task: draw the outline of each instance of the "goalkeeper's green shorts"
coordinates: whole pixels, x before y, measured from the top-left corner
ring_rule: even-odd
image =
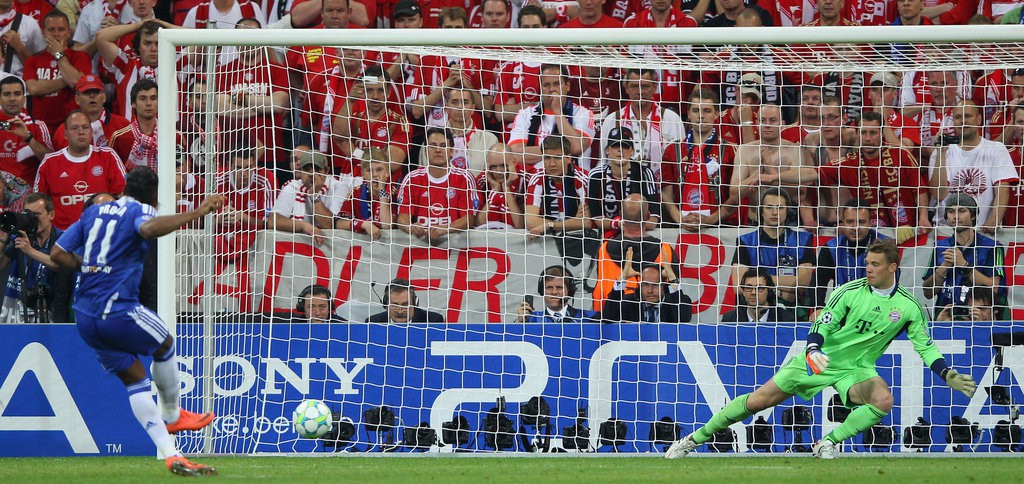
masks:
[[[831,386],[837,391],[844,404],[848,407],[852,405],[847,401],[849,389],[855,385],[875,377],[879,376],[875,368],[864,368],[840,369],[830,366],[822,373],[817,375],[808,375],[807,367],[803,357],[798,356],[791,359],[777,372],[773,379],[777,386],[784,392],[797,395],[806,400],[810,400],[825,388]]]

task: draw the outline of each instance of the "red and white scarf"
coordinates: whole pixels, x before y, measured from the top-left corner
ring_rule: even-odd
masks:
[[[0,15],[0,30],[5,28],[12,23],[18,12],[13,9],[11,9],[8,13]]]
[[[147,166],[155,171],[157,170],[157,127],[154,126],[152,135],[143,134],[136,119],[130,125],[134,141],[129,154],[127,162],[130,162],[137,166]]]

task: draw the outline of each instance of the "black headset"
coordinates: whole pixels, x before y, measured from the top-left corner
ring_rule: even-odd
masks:
[[[787,216],[781,221],[782,225],[789,225],[791,217],[795,219],[795,215],[798,211],[795,205],[791,195],[786,190],[781,188],[774,187],[762,192],[757,209],[757,219],[759,224],[763,223],[763,210],[765,198],[771,195],[780,196],[786,201]]]
[[[558,277],[562,278],[566,286],[567,297],[574,298],[577,289],[576,280],[572,273],[564,265],[552,265],[543,270],[538,280],[537,291],[538,295],[544,296],[545,279],[552,277]]]
[[[299,293],[295,309],[298,313],[305,314],[304,304],[307,297],[314,293],[326,294],[328,298],[332,298],[330,290],[326,287],[318,284],[314,284],[306,287]]]
[[[407,289],[410,295],[410,300],[413,306],[418,306],[418,299],[415,290],[410,281],[406,279],[396,278],[389,282],[387,286],[385,286],[381,303],[384,307],[389,305],[389,299],[391,288],[400,289]]]

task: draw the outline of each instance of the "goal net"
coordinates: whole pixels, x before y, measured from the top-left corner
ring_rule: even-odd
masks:
[[[753,390],[804,348],[810,326],[838,285],[864,277],[869,244],[895,238],[901,255],[897,282],[915,295],[931,323],[931,339],[952,366],[980,382],[972,400],[953,392],[921,362],[910,339],[898,336],[878,362],[878,373],[892,387],[896,404],[881,425],[849,441],[847,451],[1000,451],[1012,447],[1024,354],[1004,335],[1018,329],[1022,293],[1015,288],[1021,220],[1021,150],[1024,120],[1024,51],[1016,25],[959,27],[710,29],[345,31],[313,30],[160,31],[160,76],[160,170],[162,206],[188,210],[213,193],[226,196],[226,208],[160,243],[162,315],[175,324],[186,408],[217,412],[212,429],[178,438],[188,452],[474,451],[662,452],[667,443],[694,430],[731,399]],[[847,410],[829,387],[809,401],[796,398],[717,435],[706,452],[801,451],[843,422]],[[291,427],[291,411],[304,399],[323,400],[335,413],[334,432],[322,439],[301,439]],[[868,319],[844,322],[864,333],[907,324],[911,315],[880,305]]]

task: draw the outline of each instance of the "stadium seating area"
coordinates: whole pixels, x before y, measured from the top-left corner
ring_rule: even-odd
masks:
[[[191,208],[207,192],[227,195],[230,207],[214,219],[218,265],[236,264],[264,229],[323,236],[325,230],[351,231],[375,240],[385,231],[402,231],[428,244],[469,229],[523,229],[531,238],[552,237],[569,267],[577,264],[581,249],[599,263],[593,307],[599,310],[620,270],[630,242],[662,228],[696,234],[724,228],[759,228],[736,241],[732,281],[740,304],[766,304],[742,299],[746,270],[766,267],[771,294],[803,320],[812,316],[830,287],[859,276],[856,247],[886,233],[908,248],[923,243],[936,225],[974,227],[961,243],[992,246],[964,256],[979,276],[945,276],[943,268],[964,258],[936,250],[937,275],[918,281],[927,297],[936,297],[936,317],[945,306],[966,302],[973,286],[987,286],[998,317],[1008,298],[1002,246],[990,238],[998,228],[1020,226],[1024,80],[1024,70],[993,63],[990,69],[923,72],[815,72],[622,69],[306,46],[286,49],[227,47],[216,53],[182,49],[176,68],[180,83],[177,143],[179,210]],[[356,0],[75,1],[16,0],[0,4],[6,78],[0,84],[7,129],[1,130],[0,169],[34,188],[6,196],[4,208],[19,211],[28,192],[47,192],[54,201],[55,227],[67,228],[92,194],[119,191],[117,175],[68,180],[64,167],[84,156],[116,156],[125,172],[140,165],[156,168],[157,31],[162,28],[278,29],[531,28],[697,28],[1018,23],[1022,8],[1009,0],[872,2],[824,0],[815,5],[786,1],[548,1],[544,2]],[[631,46],[630,53],[643,58],[687,55],[709,60],[763,60],[787,54],[784,49]],[[642,264],[668,262],[656,276],[666,283],[679,277],[679,255],[637,246],[629,288],[642,278]],[[974,218],[959,223],[943,202],[952,194],[970,194]],[[893,45],[883,54],[896,62],[930,52]],[[78,109],[89,119],[88,133],[72,133],[69,114]],[[93,150],[80,150],[83,136],[91,136]],[[766,256],[766,246],[794,248]],[[985,160],[968,159],[973,146]]]

